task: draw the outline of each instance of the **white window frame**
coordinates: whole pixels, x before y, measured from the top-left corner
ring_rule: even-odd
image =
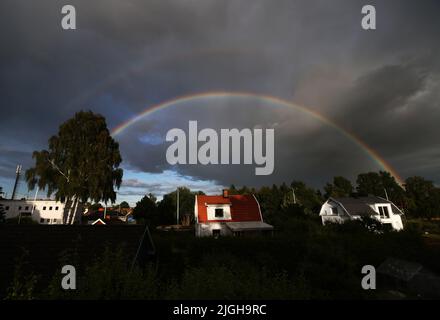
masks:
[[[380,204],[382,205],[377,205],[377,210],[379,214],[380,219],[387,219],[391,218],[391,213],[390,206],[385,204]],[[385,215],[385,210],[386,212],[389,215]],[[381,211],[382,208],[382,212]],[[381,213],[383,212],[383,214]]]

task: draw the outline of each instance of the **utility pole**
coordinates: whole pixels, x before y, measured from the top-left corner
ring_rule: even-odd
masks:
[[[384,188],[385,196],[386,196],[386,200],[390,200],[388,199],[388,195],[386,189],[386,188]]]
[[[296,197],[295,192],[293,187],[292,186],[292,191],[294,204],[296,204]]]
[[[177,200],[176,213],[177,221],[177,225],[179,225],[179,188],[177,188]]]
[[[16,177],[12,193],[11,200],[14,200],[16,193],[17,188],[20,177],[22,167],[21,165],[17,165],[16,172]]]

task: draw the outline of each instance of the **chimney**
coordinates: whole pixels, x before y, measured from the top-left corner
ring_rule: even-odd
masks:
[[[224,198],[228,198],[229,197],[229,193],[228,189],[223,189],[223,196]]]

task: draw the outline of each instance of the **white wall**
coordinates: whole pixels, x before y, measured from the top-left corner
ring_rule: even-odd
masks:
[[[223,236],[227,236],[233,234],[230,230],[224,223],[220,222],[212,222],[208,223],[197,223],[196,226],[196,236],[199,237],[208,237],[213,236],[213,230],[220,230],[220,235]]]
[[[231,220],[231,216],[230,205],[226,204],[218,204],[214,205],[207,205],[207,219],[210,220]],[[215,209],[218,209],[216,208],[223,209],[223,217],[221,218],[219,217],[215,217]]]
[[[336,203],[332,201],[326,201],[322,206],[320,212],[320,217],[321,215],[323,226],[327,223],[341,223],[345,222],[349,218],[343,209]],[[334,214],[332,208],[336,208],[338,212],[337,214]]]
[[[6,219],[19,217],[19,213],[23,217],[26,213],[31,214],[31,218],[35,221],[42,224],[63,224],[63,220],[65,212],[65,204],[54,200],[6,200],[4,199],[0,201],[6,213]]]

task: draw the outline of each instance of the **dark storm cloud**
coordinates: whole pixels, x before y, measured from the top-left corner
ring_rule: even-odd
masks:
[[[252,1],[150,0],[43,1],[5,0],[0,3],[0,103],[2,114],[0,121],[3,148],[15,152],[2,152],[0,175],[4,177],[19,163],[29,166],[31,150],[45,147],[48,138],[57,131],[58,125],[81,109],[91,109],[106,116],[109,126],[113,127],[143,110],[146,106],[186,94],[217,90],[257,92],[276,96],[309,106],[353,132],[381,154],[404,175],[422,174],[439,182],[438,158],[440,70],[438,61],[440,21],[436,18],[440,8],[439,1],[372,1],[378,12],[378,30],[367,32],[360,28],[361,8],[365,1]],[[243,110],[250,102],[226,104],[216,109],[210,106],[203,112],[196,106],[183,111],[169,109],[117,136],[126,168],[156,173],[172,169],[193,177],[217,181],[221,184],[266,184],[299,178],[318,186],[337,173],[352,177],[359,171],[379,168],[351,140],[325,125],[287,109],[259,108],[251,113]],[[272,177],[252,176],[253,166],[208,167],[204,166],[170,167],[165,160],[166,144],[148,143],[147,135],[162,136],[172,127],[184,127],[190,119],[199,119],[205,127],[221,128],[262,126],[276,128],[276,169]],[[60,27],[60,8],[63,3],[75,4],[78,16],[78,31],[62,31]]]

